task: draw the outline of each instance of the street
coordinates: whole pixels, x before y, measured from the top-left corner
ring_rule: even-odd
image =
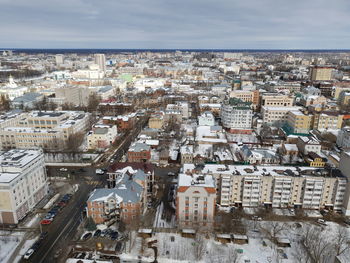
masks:
[[[68,204],[62,211],[58,213],[53,222],[49,225],[42,227],[42,231],[48,231],[48,236],[43,241],[39,247],[29,260],[23,260],[20,262],[47,263],[56,262],[54,255],[57,249],[64,243],[63,247],[67,247],[67,245],[73,238],[77,228],[83,217],[83,209],[89,194],[95,187],[102,187],[106,178],[95,175],[94,169],[90,168],[84,172],[78,172],[78,168],[74,170],[74,178],[68,182],[72,184],[79,184],[79,188]],[[57,169],[51,168],[53,169],[49,169],[50,173],[58,172]],[[99,183],[97,185],[87,183],[93,180]],[[72,170],[67,171],[72,173]]]

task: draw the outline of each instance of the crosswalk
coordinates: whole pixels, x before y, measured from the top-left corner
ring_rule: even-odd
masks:
[[[97,185],[101,182],[94,180],[93,180],[91,181],[86,182],[87,184],[96,186]]]

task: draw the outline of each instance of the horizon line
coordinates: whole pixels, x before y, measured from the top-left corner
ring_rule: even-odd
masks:
[[[124,50],[157,51],[161,50],[168,51],[212,51],[216,52],[223,51],[290,51],[294,52],[301,51],[350,51],[350,49],[345,49],[339,48],[341,49],[333,48],[330,49],[326,48],[322,49],[318,48],[316,49],[304,48],[294,48],[290,49],[286,48],[248,48],[57,48],[16,48],[0,47],[0,50],[4,51],[5,50],[13,50],[11,51],[20,50],[112,50],[110,51],[117,50]]]

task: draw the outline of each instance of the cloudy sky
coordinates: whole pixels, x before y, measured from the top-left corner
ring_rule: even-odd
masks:
[[[350,0],[344,0],[0,0],[0,47],[5,48],[172,48],[213,48],[236,49],[350,49]]]

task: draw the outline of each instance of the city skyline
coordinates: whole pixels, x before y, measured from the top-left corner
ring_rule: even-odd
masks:
[[[270,0],[264,2],[253,0],[243,2],[231,1],[222,1],[215,3],[208,1],[178,1],[174,4],[167,1],[149,1],[146,6],[142,1],[122,1],[117,3],[110,1],[96,2],[79,0],[69,1],[44,1],[38,0],[28,3],[24,1],[13,1],[1,0],[0,22],[5,26],[0,29],[1,38],[0,46],[4,48],[112,48],[151,49],[331,49],[346,49],[350,39],[347,33],[350,23],[346,17],[350,9],[350,4],[343,0],[334,1],[331,6],[328,1],[295,1],[291,3],[281,3],[280,1]]]

